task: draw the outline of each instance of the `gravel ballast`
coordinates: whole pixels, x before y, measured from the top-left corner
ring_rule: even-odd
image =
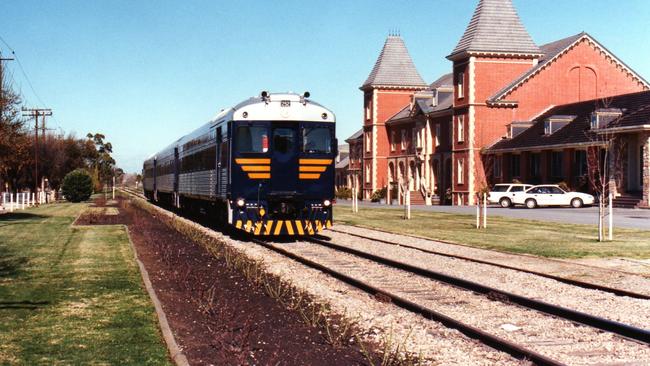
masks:
[[[650,328],[650,300],[640,299],[614,295],[610,293],[578,287],[547,278],[519,271],[421,252],[416,250],[335,232],[328,233],[334,243],[384,257],[400,261],[408,264],[472,281],[504,291],[531,298],[540,299],[546,302],[641,328]]]
[[[370,261],[307,242],[299,242],[288,244],[275,244],[285,249],[383,289],[488,332],[531,349],[552,358],[568,364],[577,365],[612,362],[625,362],[650,363],[650,348],[645,345],[585,326],[513,305],[503,303],[495,300],[402,271],[383,266]]]

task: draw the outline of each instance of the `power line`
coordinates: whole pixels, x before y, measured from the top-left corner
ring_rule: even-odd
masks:
[[[20,70],[32,92],[37,99],[41,103],[41,107],[45,107],[46,104],[40,96],[36,91],[21,62],[20,59],[13,48],[0,36],[0,40],[11,52],[20,69]],[[24,100],[28,100],[27,99],[21,89],[21,94]],[[60,126],[60,124],[56,119],[52,118],[56,124]]]

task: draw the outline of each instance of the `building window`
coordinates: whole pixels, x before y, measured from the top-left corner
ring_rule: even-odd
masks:
[[[461,115],[457,117],[457,142],[464,142],[464,115]]]
[[[365,136],[366,136],[365,140],[366,152],[370,152],[372,151],[371,146],[372,148],[371,133],[372,132],[366,132]]]
[[[493,157],[494,161],[493,162],[493,177],[501,177],[502,173],[502,156],[498,155],[494,156]]]
[[[405,150],[406,149],[407,137],[407,131],[403,129],[401,131],[401,150]]]
[[[391,130],[390,135],[390,148],[393,153],[396,149],[396,134],[394,130]]]
[[[587,155],[585,150],[576,150],[575,153],[575,175],[578,176],[585,176],[587,173]]]
[[[551,173],[552,177],[562,177],[563,164],[562,163],[563,157],[563,153],[561,152],[552,152],[551,159]]]
[[[539,153],[532,153],[530,156],[530,169],[531,177],[540,177],[541,173],[540,169],[541,167],[541,158]]]
[[[371,118],[371,114],[370,103],[369,101],[366,105],[365,112],[365,116],[366,120],[370,120]]]
[[[512,177],[520,177],[520,155],[512,155],[511,158],[511,167]]]
[[[462,184],[464,183],[464,160],[462,159],[458,159],[457,162],[457,184],[461,185]]]
[[[416,146],[417,148],[421,148],[422,146],[422,140],[421,136],[422,136],[421,132],[414,128],[413,131],[413,135],[416,139]]]
[[[365,181],[366,183],[370,183],[371,181],[371,168],[370,164],[367,164],[366,166],[365,177]]]
[[[464,72],[459,72],[457,75],[458,80],[457,81],[457,97],[458,99],[462,99],[464,96]]]
[[[438,122],[435,126],[435,145],[436,147],[440,146],[440,145],[441,125]]]

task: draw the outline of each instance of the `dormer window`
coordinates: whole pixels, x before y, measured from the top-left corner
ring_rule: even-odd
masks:
[[[515,137],[529,128],[533,125],[533,123],[529,121],[515,121],[513,122],[507,126],[507,138],[511,139]]]
[[[544,120],[544,135],[551,135],[559,130],[573,121],[577,117],[574,115],[554,115]]]
[[[598,109],[591,114],[591,129],[598,129],[605,128],[613,121],[620,117],[623,113],[622,109],[614,108],[601,108],[603,109]]]

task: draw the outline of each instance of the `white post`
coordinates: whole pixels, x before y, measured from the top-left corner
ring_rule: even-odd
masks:
[[[20,193],[21,203],[21,210],[25,210],[25,193],[23,192],[24,193]]]
[[[35,198],[35,194],[33,191],[31,194],[31,202],[32,206],[35,206],[36,204]]]
[[[114,201],[115,197],[115,178],[113,175],[113,179],[112,194],[112,198]]]
[[[411,218],[411,210],[410,195],[410,191],[407,189],[405,190],[406,194],[407,210],[407,217],[406,217],[409,221]]]
[[[485,193],[483,193],[483,227],[484,229],[487,228],[487,194]]]
[[[14,208],[14,198],[13,193],[10,193],[10,207],[9,205],[10,209],[9,208],[10,212],[13,212]]]
[[[3,192],[2,195],[2,206],[5,210],[6,208],[6,193]]]
[[[480,200],[477,200],[476,207],[476,228],[479,229],[480,227]]]
[[[611,191],[608,197],[609,197],[609,210],[608,223],[609,227],[608,228],[608,237],[609,241],[613,241],[613,201]]]

